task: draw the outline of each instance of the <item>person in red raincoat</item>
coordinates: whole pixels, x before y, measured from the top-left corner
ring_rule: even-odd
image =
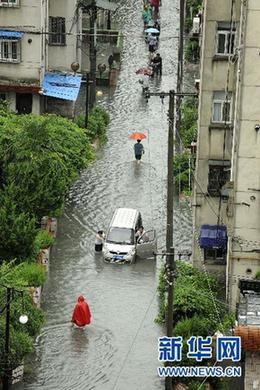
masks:
[[[86,325],[90,324],[91,320],[91,315],[89,307],[82,294],[78,298],[78,302],[75,307],[73,313],[71,321],[73,323],[79,327],[83,327]]]
[[[159,11],[160,1],[161,0],[150,0],[150,4],[153,8],[153,18],[156,19],[157,19]]]

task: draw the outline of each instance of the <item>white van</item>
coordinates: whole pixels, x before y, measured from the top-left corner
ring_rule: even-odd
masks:
[[[137,256],[141,258],[147,258],[152,257],[154,252],[156,252],[157,246],[156,234],[154,230],[149,230],[145,232],[143,236],[136,238],[135,233],[142,225],[142,220],[140,212],[137,210],[129,208],[117,208],[115,211],[108,229],[105,241],[103,247],[103,254],[105,262],[118,263],[133,263]]]

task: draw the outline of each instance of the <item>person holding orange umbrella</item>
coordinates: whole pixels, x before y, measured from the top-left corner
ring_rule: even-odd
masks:
[[[141,144],[141,140],[146,138],[146,135],[142,133],[135,132],[130,135],[131,140],[132,139],[137,140],[137,141],[134,146],[134,149],[135,157],[138,163],[140,163],[141,158],[145,151],[143,145]]]

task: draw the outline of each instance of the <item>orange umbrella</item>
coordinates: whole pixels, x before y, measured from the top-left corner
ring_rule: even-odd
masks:
[[[142,140],[146,138],[146,135],[144,133],[138,132],[132,132],[134,133],[130,134],[129,138],[135,140]]]

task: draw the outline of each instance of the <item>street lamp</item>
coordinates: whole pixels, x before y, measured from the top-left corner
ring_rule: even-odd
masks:
[[[4,313],[5,310],[6,312],[6,317],[5,336],[5,340],[4,361],[4,372],[2,384],[2,389],[5,390],[9,390],[9,357],[10,325],[10,314],[11,302],[13,301],[14,297],[14,293],[17,292],[23,295],[23,291],[2,285],[0,286],[6,288],[6,303],[5,307],[1,310],[0,309],[0,314]],[[24,314],[22,314],[19,318],[19,322],[22,324],[26,324],[28,321],[28,316]]]

